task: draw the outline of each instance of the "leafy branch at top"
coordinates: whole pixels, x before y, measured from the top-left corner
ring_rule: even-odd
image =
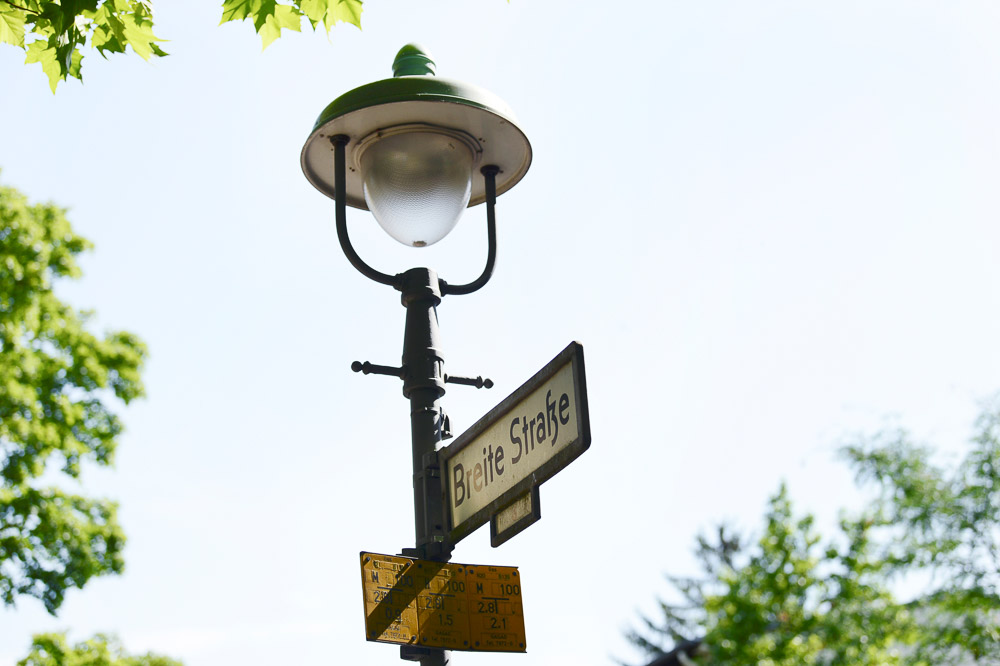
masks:
[[[84,46],[89,46],[106,58],[108,53],[124,53],[129,49],[144,60],[167,55],[159,45],[163,41],[153,33],[153,0],[0,0],[0,42],[22,49],[26,54],[26,64],[39,63],[54,93],[58,83],[71,77],[82,80],[81,67]],[[314,29],[323,26],[327,32],[337,23],[342,22],[360,27],[362,0],[291,0],[285,3],[274,0],[223,0],[221,23],[250,19],[265,48],[280,36],[284,30],[300,31],[303,17]]]
[[[224,0],[221,23],[251,19],[257,33],[261,36],[263,48],[267,48],[273,41],[280,37],[282,29],[300,31],[303,18],[307,19],[313,29],[323,26],[327,33],[338,21],[361,27],[362,0],[293,0],[288,4],[280,3],[275,0]]]
[[[2,0],[0,7],[0,41],[23,49],[27,55],[25,63],[40,63],[54,93],[59,82],[71,77],[81,79],[82,47],[88,44],[104,57],[109,53],[124,53],[128,47],[143,59],[167,55],[158,45],[162,40],[153,34],[152,5],[149,0],[22,0],[17,5],[10,0]]]

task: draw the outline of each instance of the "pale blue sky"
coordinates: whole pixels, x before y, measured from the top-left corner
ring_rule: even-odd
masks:
[[[1000,195],[1000,30],[1000,10],[993,2],[546,2],[369,0],[360,31],[340,26],[330,35],[292,34],[262,52],[250,25],[220,25],[217,3],[180,0],[157,4],[158,31],[172,56],[147,64],[136,58],[85,59],[85,85],[70,82],[53,97],[41,72],[13,48],[0,47],[0,78],[6,127],[0,153],[3,183],[68,207],[76,229],[96,242],[83,282],[62,288],[67,299],[99,311],[99,325],[136,330],[149,344],[148,399],[123,413],[128,427],[114,471],[88,470],[85,489],[118,498],[129,539],[126,574],[72,593],[55,620],[31,599],[0,613],[0,666],[24,656],[32,632],[68,627],[75,638],[116,630],[131,651],[164,651],[191,666],[399,662],[396,647],[365,643],[357,552],[395,552],[412,542],[408,409],[395,380],[351,374],[351,360],[398,363],[404,314],[395,293],[356,274],[335,244],[332,203],[307,184],[298,154],[323,106],[352,87],[387,76],[397,48],[416,40],[433,52],[440,75],[482,85],[510,103],[532,143],[535,161],[523,182],[498,200],[499,265],[492,283],[476,295],[446,298],[439,311],[449,372],[493,377],[492,392],[454,387],[444,399],[456,432],[468,427],[575,338],[586,350],[593,436],[591,449],[541,489],[542,521],[495,551],[484,529],[461,541],[453,557],[460,562],[519,565],[524,586],[528,655],[455,654],[455,664],[607,664],[611,655],[634,659],[620,633],[666,589],[660,573],[691,572],[693,536],[724,519],[752,528],[782,478],[797,502],[830,521],[839,507],[861,501],[832,453],[848,434],[903,423],[924,439],[959,451],[980,402],[1000,390]],[[484,252],[484,209],[475,208],[446,240],[423,251],[400,247],[361,212],[349,216],[360,252],[385,272],[426,264],[454,283],[476,275]]]

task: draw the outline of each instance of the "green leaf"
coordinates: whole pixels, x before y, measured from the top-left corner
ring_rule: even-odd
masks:
[[[251,15],[256,30],[258,34],[265,24],[269,16],[273,15],[276,10],[277,5],[276,0],[260,0],[258,10]]]
[[[268,15],[258,31],[262,39],[263,47],[265,49],[275,40],[280,37],[282,28],[296,31],[300,31],[301,27],[301,13],[293,7],[285,5],[276,5],[272,13]]]
[[[134,52],[147,61],[151,55],[165,55],[155,44],[163,40],[155,36],[152,31],[152,22],[139,12],[126,13],[121,17],[124,28],[123,32],[128,44],[133,48]]]
[[[314,26],[324,20],[328,9],[328,4],[327,0],[302,0],[300,4],[300,9],[305,16],[309,19],[310,23]]]
[[[82,81],[81,67],[83,56],[79,48],[74,48],[71,53],[67,70],[67,74],[72,77]]]
[[[60,5],[53,2],[47,2],[42,5],[39,16],[35,20],[36,25],[47,27],[51,28],[50,33],[57,35],[66,32],[71,26],[65,24],[65,15]]]
[[[128,42],[125,32],[125,26],[121,19],[111,11],[115,6],[113,2],[106,2],[94,15],[95,28],[91,38],[91,43],[103,57],[105,52],[124,53]]]
[[[261,11],[264,0],[225,0],[223,4],[223,10],[221,24],[227,22],[237,20],[243,20],[250,16],[255,15]]]
[[[322,22],[328,33],[337,21],[350,23],[360,28],[362,5],[361,0],[301,0],[300,8],[314,27]]]
[[[65,75],[60,64],[57,48],[49,45],[48,41],[36,40],[30,44],[26,50],[27,54],[25,64],[39,63],[42,67],[44,73],[48,77],[50,88],[54,94],[59,81],[65,79]]]
[[[24,47],[25,17],[24,12],[5,5],[0,5],[0,42],[11,44],[18,47]]]
[[[329,6],[326,23],[328,31],[336,22],[340,21],[352,24],[359,28],[361,27],[362,0],[328,0]]]

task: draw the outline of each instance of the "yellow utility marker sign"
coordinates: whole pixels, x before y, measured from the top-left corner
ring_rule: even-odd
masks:
[[[366,639],[373,641],[455,650],[510,652],[526,652],[520,576],[516,567],[446,563],[395,556],[362,552],[360,556],[365,611]]]

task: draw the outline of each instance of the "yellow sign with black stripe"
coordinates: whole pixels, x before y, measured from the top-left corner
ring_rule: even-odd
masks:
[[[446,563],[396,556],[361,552],[360,557],[364,598],[366,639],[372,641],[454,650],[509,652],[526,652],[525,630],[521,597],[521,581],[516,567]]]

